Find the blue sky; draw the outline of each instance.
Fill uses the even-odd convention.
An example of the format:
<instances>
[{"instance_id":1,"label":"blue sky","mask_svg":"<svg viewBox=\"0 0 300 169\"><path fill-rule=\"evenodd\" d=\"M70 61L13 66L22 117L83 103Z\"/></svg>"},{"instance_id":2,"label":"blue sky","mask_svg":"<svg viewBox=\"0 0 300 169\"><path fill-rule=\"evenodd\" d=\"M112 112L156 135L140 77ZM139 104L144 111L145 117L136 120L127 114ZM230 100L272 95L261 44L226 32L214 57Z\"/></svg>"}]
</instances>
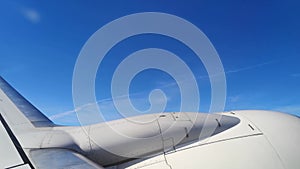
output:
<instances>
[{"instance_id":1,"label":"blue sky","mask_svg":"<svg viewBox=\"0 0 300 169\"><path fill-rule=\"evenodd\" d=\"M300 41L299 2L295 1L218 1L143 1L137 0L121 1L63 1L25 1L3 0L0 6L0 75L12 84L16 89L56 123L63 124L77 124L72 99L72 76L75 63L81 49L90 36L100 28L111 21L126 15L141 12L162 12L171 14L181 17L194 24L205 33L216 49L223 64L226 75L227 87L227 96L225 110L248 109L263 109L280 111L300 116ZM110 81L115 68L126 56L135 51L145 48L161 48L174 52L190 66L198 82L200 93L200 111L207 112L210 104L210 82L204 67L201 62L187 46L167 37L156 35L140 35L126 39L115 46L105 57L99 68L96 81L96 90L97 98L108 120L120 118L114 111L110 97ZM148 94L154 88L159 88L165 91L169 101L166 111L178 111L180 101L178 87L168 74L154 70L149 70L141 73L134 79L130 88L132 102L139 110L145 110L149 107Z\"/></svg>"}]
</instances>

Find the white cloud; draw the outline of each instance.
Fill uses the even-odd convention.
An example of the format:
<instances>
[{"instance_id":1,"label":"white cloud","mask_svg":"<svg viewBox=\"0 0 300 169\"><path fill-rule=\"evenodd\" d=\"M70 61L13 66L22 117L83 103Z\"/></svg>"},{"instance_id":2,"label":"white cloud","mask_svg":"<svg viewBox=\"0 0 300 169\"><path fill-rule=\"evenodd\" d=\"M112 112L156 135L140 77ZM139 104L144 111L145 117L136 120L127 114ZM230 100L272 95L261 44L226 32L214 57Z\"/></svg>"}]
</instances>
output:
<instances>
[{"instance_id":1,"label":"white cloud","mask_svg":"<svg viewBox=\"0 0 300 169\"><path fill-rule=\"evenodd\" d=\"M48 117L52 120L56 120L64 117L67 116L74 114L75 112L73 109L72 111L68 111L61 113L55 114Z\"/></svg>"},{"instance_id":2,"label":"white cloud","mask_svg":"<svg viewBox=\"0 0 300 169\"><path fill-rule=\"evenodd\" d=\"M38 23L40 21L41 17L40 15L36 10L27 8L23 8L21 11L21 12L26 19L33 23Z\"/></svg>"},{"instance_id":3,"label":"white cloud","mask_svg":"<svg viewBox=\"0 0 300 169\"><path fill-rule=\"evenodd\" d=\"M269 62L265 62L254 65L247 66L235 69L225 71L224 69L224 72L220 72L215 74L207 75L200 75L195 78L198 79L208 79L212 77L224 76L222 75L225 74L225 76L231 74L237 73L249 70L254 69L265 66L266 65L268 65L273 63L276 61L267 61Z\"/></svg>"},{"instance_id":4,"label":"white cloud","mask_svg":"<svg viewBox=\"0 0 300 169\"><path fill-rule=\"evenodd\" d=\"M249 70L261 67L269 64L274 63L274 61L267 61L269 62L259 63L261 64L252 65L244 67L238 69L230 70L225 72L226 74L237 73L243 71Z\"/></svg>"},{"instance_id":5,"label":"white cloud","mask_svg":"<svg viewBox=\"0 0 300 169\"><path fill-rule=\"evenodd\" d=\"M66 111L61 113L55 114L49 117L51 120L56 121L65 121L65 119L67 119L71 117L77 117L76 111L83 110L87 110L91 107L94 107L96 103L104 114L105 112L104 117L107 121L108 120L119 118L119 116L125 116L125 117L129 116L138 115L133 112L126 112L126 114L120 114L115 108L112 98L108 98L99 100L95 103L89 103L76 108L75 110ZM147 102L149 102L148 97L145 96L145 93L141 92L139 93L135 93L130 95L130 101L136 105L145 108ZM126 96L120 96L115 98L115 102L122 108L126 110L126 108L131 105L127 105L127 100L128 96L124 95ZM161 105L165 100L161 98L157 99L152 100L155 101L152 103L157 104L153 107ZM152 113L154 112L149 112Z\"/></svg>"},{"instance_id":6,"label":"white cloud","mask_svg":"<svg viewBox=\"0 0 300 169\"><path fill-rule=\"evenodd\" d=\"M300 77L300 73L295 73L293 74L289 75L292 77Z\"/></svg>"},{"instance_id":7,"label":"white cloud","mask_svg":"<svg viewBox=\"0 0 300 169\"><path fill-rule=\"evenodd\" d=\"M229 103L235 103L239 101L240 100L240 96L238 95L234 96L232 96L228 97L228 99Z\"/></svg>"}]
</instances>

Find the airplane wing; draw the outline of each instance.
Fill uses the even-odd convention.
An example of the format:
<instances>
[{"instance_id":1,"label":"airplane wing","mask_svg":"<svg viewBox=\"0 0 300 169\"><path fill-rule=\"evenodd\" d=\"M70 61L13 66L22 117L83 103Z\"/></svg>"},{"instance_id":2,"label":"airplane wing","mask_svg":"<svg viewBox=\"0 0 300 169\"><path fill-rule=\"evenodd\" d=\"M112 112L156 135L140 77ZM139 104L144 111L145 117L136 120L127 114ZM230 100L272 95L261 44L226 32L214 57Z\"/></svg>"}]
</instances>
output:
<instances>
[{"instance_id":1,"label":"airplane wing","mask_svg":"<svg viewBox=\"0 0 300 169\"><path fill-rule=\"evenodd\" d=\"M83 156L75 152L69 150L63 149L44 149L30 150L30 157L21 146L16 138L12 135L11 131L7 131L5 127L6 125L4 120L3 122L1 118L0 133L1 142L0 147L0 168L7 169L31 169L35 168L50 169L66 168L79 169L85 168L86 169L102 169L102 167L98 166Z\"/></svg>"},{"instance_id":2,"label":"airplane wing","mask_svg":"<svg viewBox=\"0 0 300 169\"><path fill-rule=\"evenodd\" d=\"M2 78L0 76L0 109L2 112L2 116L6 119L10 126L13 126L14 129L18 128L22 128L43 127L47 127L56 126L50 120L35 107L21 95Z\"/></svg>"},{"instance_id":3,"label":"airplane wing","mask_svg":"<svg viewBox=\"0 0 300 169\"><path fill-rule=\"evenodd\" d=\"M48 128L49 130L56 125L52 122L28 101L22 96L3 79L0 76L0 139L1 137L0 146L0 168L11 169L26 169L41 168L45 169L62 168L72 168L77 169L77 168L100 169L103 167L98 166L83 156L71 150L63 149L31 149L25 148L22 144L22 135L34 131L38 128ZM33 143L35 138L32 138Z\"/></svg>"}]
</instances>

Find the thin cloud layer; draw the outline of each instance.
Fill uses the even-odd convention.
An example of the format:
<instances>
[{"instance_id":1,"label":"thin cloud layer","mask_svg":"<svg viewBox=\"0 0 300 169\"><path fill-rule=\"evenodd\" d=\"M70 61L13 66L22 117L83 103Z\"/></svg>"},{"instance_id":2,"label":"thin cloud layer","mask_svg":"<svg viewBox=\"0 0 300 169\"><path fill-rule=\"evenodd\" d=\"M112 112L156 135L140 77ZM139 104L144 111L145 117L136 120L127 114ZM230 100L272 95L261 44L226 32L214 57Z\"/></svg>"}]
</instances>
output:
<instances>
[{"instance_id":1,"label":"thin cloud layer","mask_svg":"<svg viewBox=\"0 0 300 169\"><path fill-rule=\"evenodd\" d=\"M37 10L27 8L23 8L21 11L21 12L26 19L32 23L36 23L40 22L41 18L40 14L36 11Z\"/></svg>"}]
</instances>

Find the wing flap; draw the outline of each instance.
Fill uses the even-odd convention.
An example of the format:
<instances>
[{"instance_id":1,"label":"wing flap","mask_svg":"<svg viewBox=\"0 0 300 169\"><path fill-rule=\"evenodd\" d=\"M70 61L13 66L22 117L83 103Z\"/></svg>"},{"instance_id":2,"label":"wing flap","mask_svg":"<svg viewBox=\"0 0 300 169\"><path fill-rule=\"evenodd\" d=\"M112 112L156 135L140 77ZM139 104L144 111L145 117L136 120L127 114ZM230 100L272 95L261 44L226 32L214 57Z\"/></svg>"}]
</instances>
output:
<instances>
[{"instance_id":1,"label":"wing flap","mask_svg":"<svg viewBox=\"0 0 300 169\"><path fill-rule=\"evenodd\" d=\"M38 168L49 169L58 168L62 169L66 168L79 169L85 168L83 169L104 169L104 168L98 165L97 165L85 157L75 152L65 149L40 149L36 150L32 150L30 153L30 157L37 169Z\"/></svg>"}]
</instances>

